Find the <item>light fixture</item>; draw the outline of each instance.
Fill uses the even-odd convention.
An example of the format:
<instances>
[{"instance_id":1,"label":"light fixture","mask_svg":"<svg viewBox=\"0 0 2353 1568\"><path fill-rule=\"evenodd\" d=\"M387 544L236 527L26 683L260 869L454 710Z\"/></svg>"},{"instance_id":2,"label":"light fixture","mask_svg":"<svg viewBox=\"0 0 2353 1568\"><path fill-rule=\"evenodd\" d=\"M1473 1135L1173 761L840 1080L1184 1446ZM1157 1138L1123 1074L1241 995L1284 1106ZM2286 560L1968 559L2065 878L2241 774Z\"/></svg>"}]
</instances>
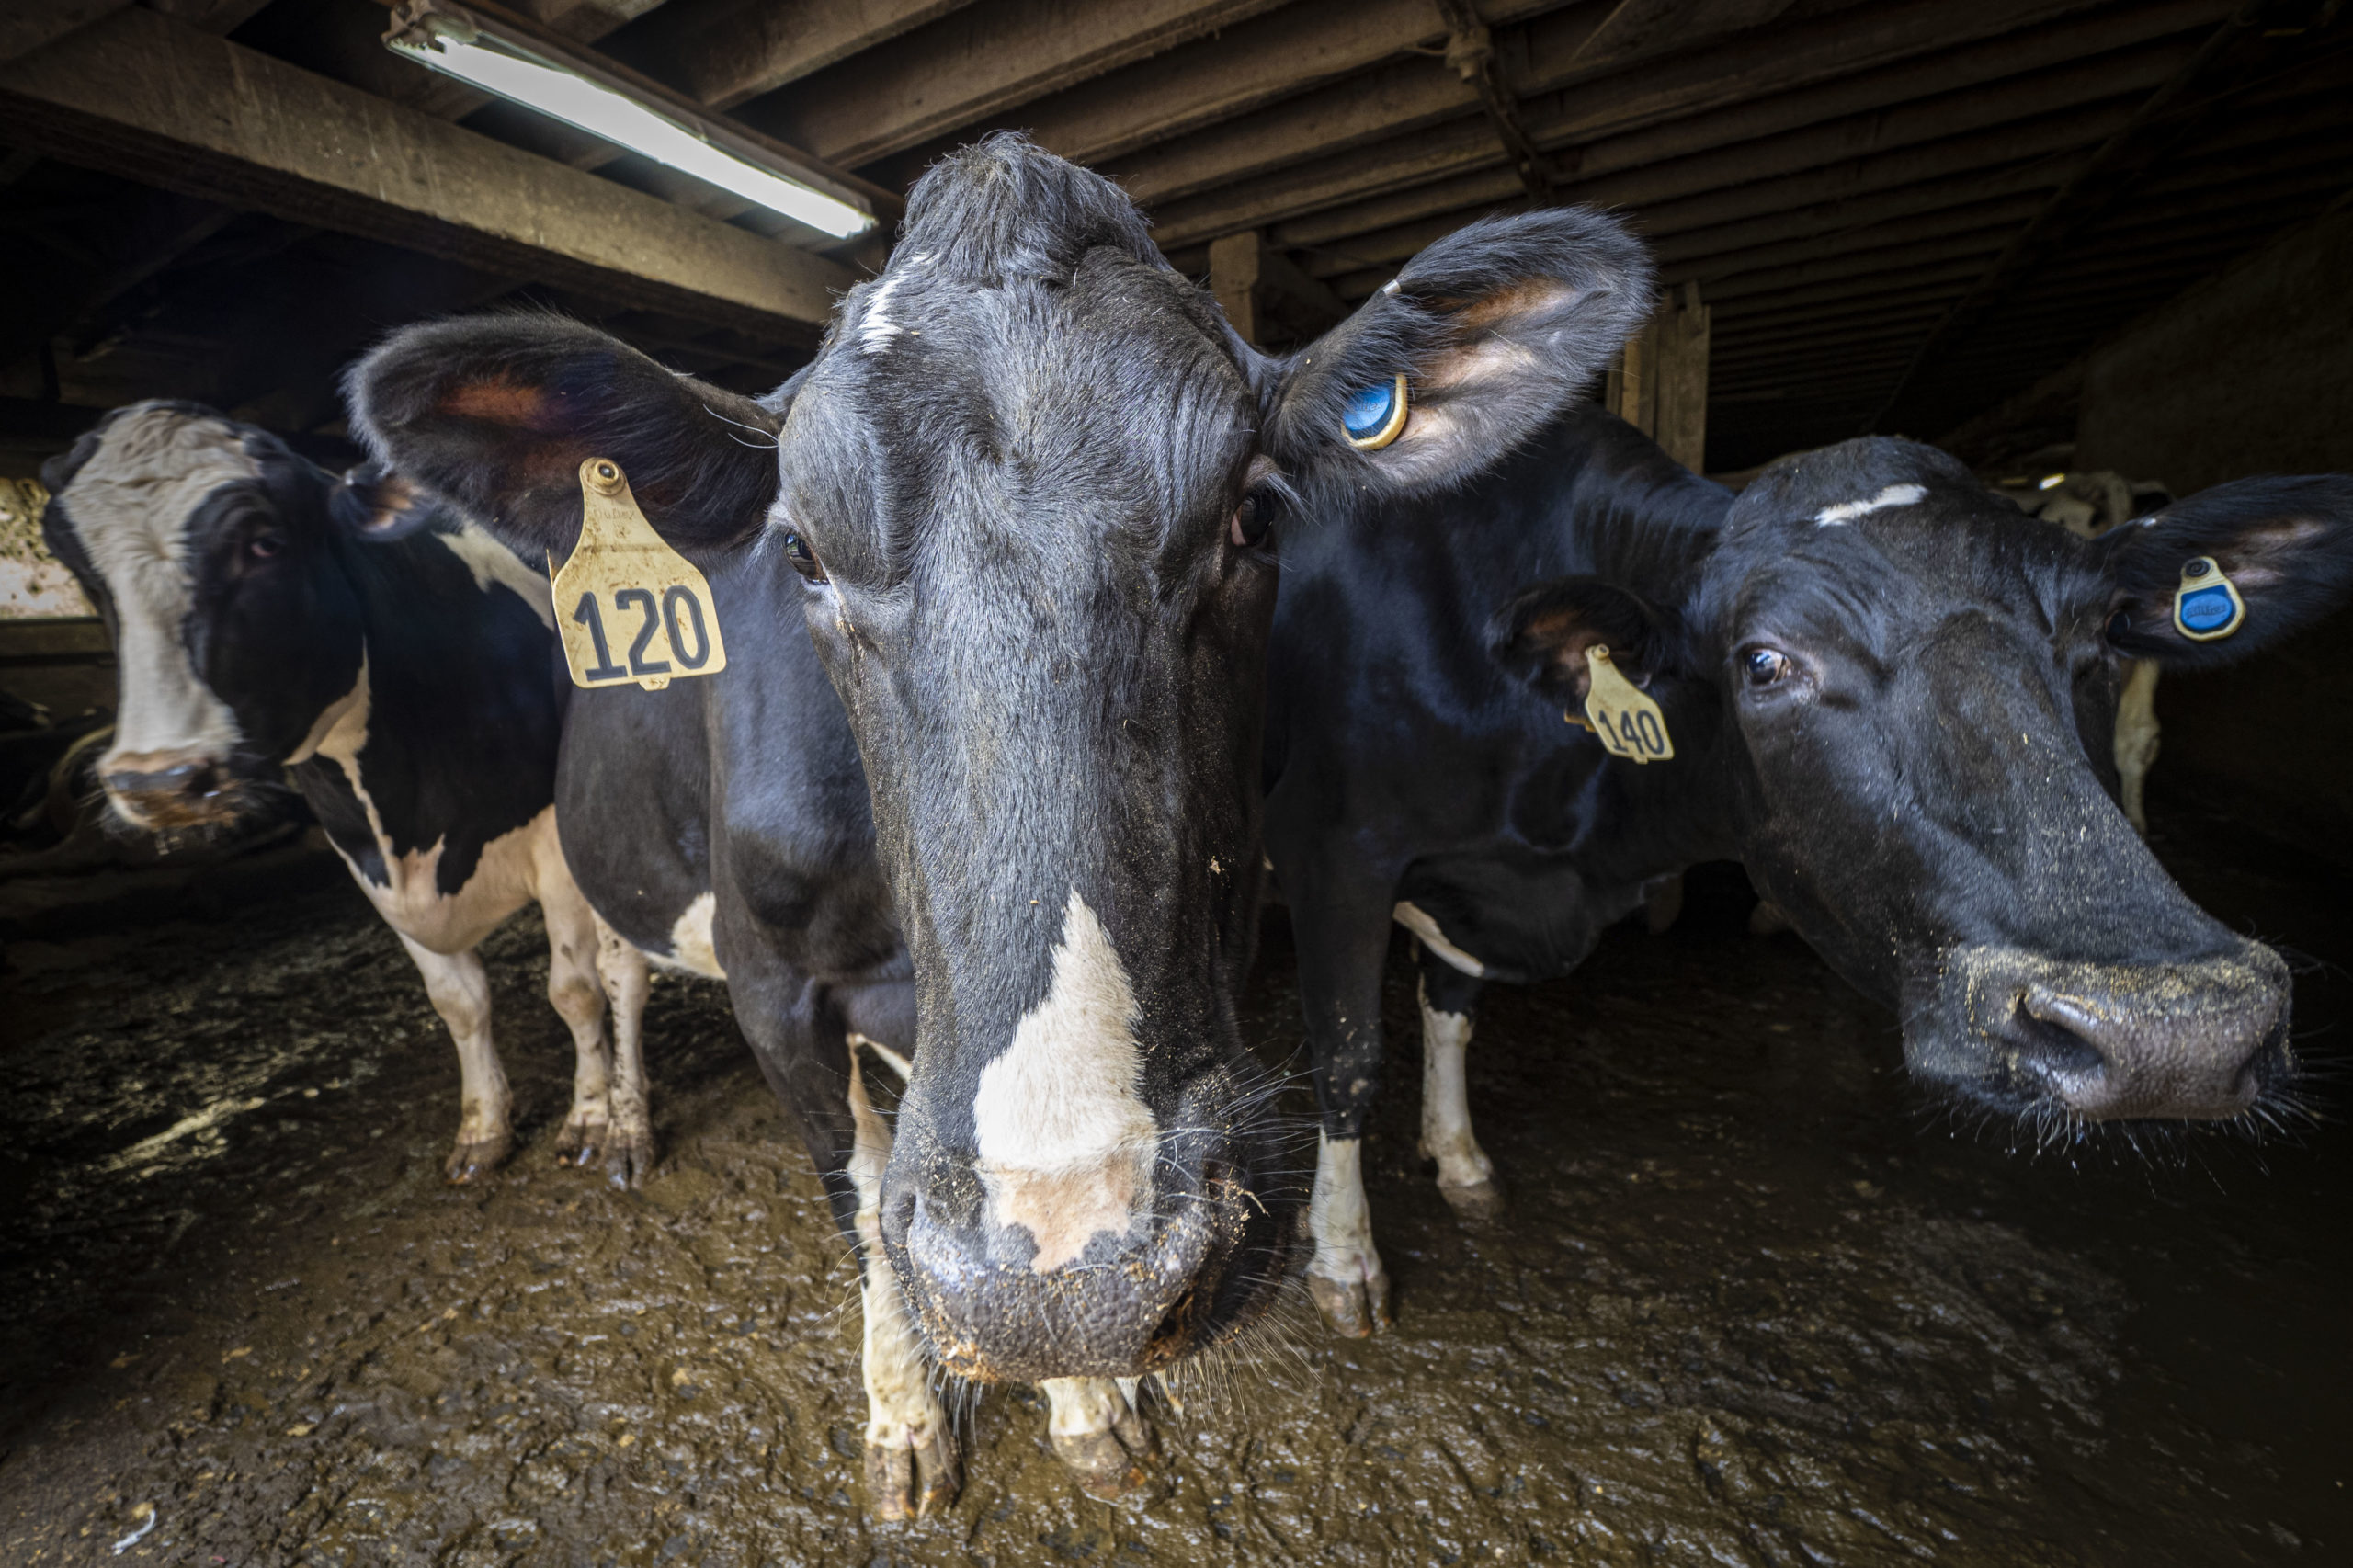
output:
<instances>
[{"instance_id":1,"label":"light fixture","mask_svg":"<svg viewBox=\"0 0 2353 1568\"><path fill-rule=\"evenodd\" d=\"M430 0L411 0L395 10L384 44L403 58L542 114L834 236L849 239L875 228L878 218L847 187L822 188L814 171L795 167L750 138L661 98L613 71L565 55L559 45L497 18Z\"/></svg>"},{"instance_id":2,"label":"light fixture","mask_svg":"<svg viewBox=\"0 0 2353 1568\"><path fill-rule=\"evenodd\" d=\"M2063 472L2048 475L2039 480L2037 489L2047 492L2063 483L2067 476Z\"/></svg>"}]
</instances>

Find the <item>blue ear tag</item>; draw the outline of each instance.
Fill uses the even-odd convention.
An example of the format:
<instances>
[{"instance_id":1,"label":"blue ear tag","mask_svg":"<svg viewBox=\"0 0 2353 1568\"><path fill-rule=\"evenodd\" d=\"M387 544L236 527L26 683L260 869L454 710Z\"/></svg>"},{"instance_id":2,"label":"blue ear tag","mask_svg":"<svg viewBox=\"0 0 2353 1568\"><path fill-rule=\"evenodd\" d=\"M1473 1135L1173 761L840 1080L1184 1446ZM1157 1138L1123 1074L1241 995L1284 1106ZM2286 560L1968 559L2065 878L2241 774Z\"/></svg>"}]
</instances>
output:
<instances>
[{"instance_id":1,"label":"blue ear tag","mask_svg":"<svg viewBox=\"0 0 2353 1568\"><path fill-rule=\"evenodd\" d=\"M2211 557L2198 557L2185 563L2174 603L2174 620L2180 634L2196 642L2225 639L2239 630L2245 617L2245 605L2234 586Z\"/></svg>"},{"instance_id":2,"label":"blue ear tag","mask_svg":"<svg viewBox=\"0 0 2353 1568\"><path fill-rule=\"evenodd\" d=\"M1400 370L1391 381L1363 388L1351 396L1341 415L1343 433L1350 446L1362 451L1381 449L1393 442L1404 430L1408 415L1406 376Z\"/></svg>"}]
</instances>

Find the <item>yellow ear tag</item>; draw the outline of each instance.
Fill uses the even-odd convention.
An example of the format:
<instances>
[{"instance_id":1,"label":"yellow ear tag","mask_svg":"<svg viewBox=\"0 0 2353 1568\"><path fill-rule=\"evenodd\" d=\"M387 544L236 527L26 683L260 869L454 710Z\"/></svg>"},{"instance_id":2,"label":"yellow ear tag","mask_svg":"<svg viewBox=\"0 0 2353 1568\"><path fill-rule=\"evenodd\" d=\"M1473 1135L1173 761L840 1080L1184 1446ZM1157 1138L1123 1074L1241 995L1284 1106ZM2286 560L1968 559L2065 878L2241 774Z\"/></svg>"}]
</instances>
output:
<instances>
[{"instance_id":1,"label":"yellow ear tag","mask_svg":"<svg viewBox=\"0 0 2353 1568\"><path fill-rule=\"evenodd\" d=\"M572 681L588 688L635 683L648 690L663 689L676 677L712 675L725 667L726 658L714 603L703 574L664 541L642 515L617 462L592 457L580 465L584 520L576 546L560 571L549 564L561 637Z\"/></svg>"},{"instance_id":2,"label":"yellow ear tag","mask_svg":"<svg viewBox=\"0 0 2353 1568\"><path fill-rule=\"evenodd\" d=\"M1597 644L1586 650L1589 681L1585 705L1586 723L1611 754L1638 764L1672 759L1674 748L1659 706L1616 669L1608 646Z\"/></svg>"},{"instance_id":3,"label":"yellow ear tag","mask_svg":"<svg viewBox=\"0 0 2353 1568\"><path fill-rule=\"evenodd\" d=\"M2240 628L2245 617L2245 608L2235 587L2212 557L2194 558L2184 565L2174 602L2174 621L2183 636L2196 642L2227 639Z\"/></svg>"}]
</instances>

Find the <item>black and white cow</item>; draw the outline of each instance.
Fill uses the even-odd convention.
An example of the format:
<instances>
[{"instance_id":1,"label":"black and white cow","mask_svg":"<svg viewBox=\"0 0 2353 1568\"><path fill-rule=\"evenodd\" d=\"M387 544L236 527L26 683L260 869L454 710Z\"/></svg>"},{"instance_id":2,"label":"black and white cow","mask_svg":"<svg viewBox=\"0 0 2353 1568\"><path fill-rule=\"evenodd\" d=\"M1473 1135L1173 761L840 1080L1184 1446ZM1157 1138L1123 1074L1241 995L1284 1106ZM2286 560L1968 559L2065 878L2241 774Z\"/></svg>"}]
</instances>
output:
<instances>
[{"instance_id":1,"label":"black and white cow","mask_svg":"<svg viewBox=\"0 0 2353 1568\"><path fill-rule=\"evenodd\" d=\"M1422 1139L1444 1195L1473 1215L1496 1206L1491 1165L1470 1131L1462 1064L1482 984L1545 979L1572 970L1655 877L1709 858L1735 858L1840 974L1900 1012L1911 1074L1961 1101L2059 1138L2112 1119L2256 1118L2289 1074L2290 976L2279 955L2219 926L2174 886L2117 808L2113 731L2123 664L2199 668L2255 650L2343 601L2353 580L2353 482L2337 476L2224 484L2088 542L2027 517L1934 448L1878 438L1788 459L1733 499L1595 407L1556 421L1468 496L1401 505L1365 538L1294 534L1274 642L1267 845L1292 917L1324 1120L1310 1285L1335 1326L1364 1334L1384 1321L1385 1280L1358 1174L1364 1113L1381 1081L1380 983L1392 921L1419 937L1425 1060ZM1613 757L1562 711L1579 711L1597 643L1661 706L1676 755L1643 765ZM2211 556L2245 597L2245 623L2225 641L2186 641L2171 619L2186 563Z\"/></svg>"},{"instance_id":2,"label":"black and white cow","mask_svg":"<svg viewBox=\"0 0 2353 1568\"><path fill-rule=\"evenodd\" d=\"M574 860L590 901L627 935L654 941L708 865L714 946L747 1036L805 1137L866 1269L869 1479L880 1512L919 1511L954 1490L956 1449L922 1362L967 1380L1049 1380L1057 1447L1105 1491L1125 1478L1139 1431L1117 1381L1170 1369L1245 1331L1277 1291L1293 1232L1260 1074L1239 1042L1233 1000L1256 935L1265 653L1286 511L1343 534L1393 500L1450 492L1575 397L1643 308L1649 268L1621 228L1579 210L1480 224L1434 246L1349 321L1297 358L1261 357L1159 256L1132 204L1110 183L1004 135L945 159L918 184L888 270L848 295L813 365L758 403L673 375L595 331L540 317L449 322L398 334L352 378L355 421L389 463L449 496L527 553L570 551L581 520L578 465L597 455L620 463L654 526L709 574L729 654L725 671L654 694L588 692L574 707L558 799L567 824L606 821ZM893 1139L867 1103L852 1035L918 1047ZM1399 434L1350 413L1404 379L1416 411Z\"/></svg>"},{"instance_id":3,"label":"black and white cow","mask_svg":"<svg viewBox=\"0 0 2353 1568\"><path fill-rule=\"evenodd\" d=\"M600 971L642 998L643 959L610 942L600 960L597 924L565 866L551 803L563 698L547 582L489 535L448 514L405 541L364 544L330 514L366 501L267 433L189 403L147 402L116 410L46 468L45 538L99 606L117 648L120 687L116 731L97 767L110 809L132 830L181 837L227 826L290 776L365 893L410 953L457 1045L463 1084L460 1126L446 1171L464 1182L496 1165L511 1146L511 1091L492 1041L490 989L475 945L527 902L541 904L551 953L548 994L577 1048L574 1096L559 1146L581 1164L603 1154L619 1180L633 1180L653 1154L634 1006L618 1006L610 1042Z\"/></svg>"}]
</instances>

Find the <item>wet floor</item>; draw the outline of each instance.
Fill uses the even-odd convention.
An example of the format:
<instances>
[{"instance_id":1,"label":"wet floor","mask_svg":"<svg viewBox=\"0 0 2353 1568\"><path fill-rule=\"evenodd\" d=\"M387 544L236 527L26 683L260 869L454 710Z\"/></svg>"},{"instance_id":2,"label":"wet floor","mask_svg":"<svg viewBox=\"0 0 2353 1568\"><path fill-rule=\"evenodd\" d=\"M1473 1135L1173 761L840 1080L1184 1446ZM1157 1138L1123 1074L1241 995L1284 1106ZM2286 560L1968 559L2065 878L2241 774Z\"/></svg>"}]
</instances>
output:
<instances>
[{"instance_id":1,"label":"wet floor","mask_svg":"<svg viewBox=\"0 0 2353 1568\"><path fill-rule=\"evenodd\" d=\"M1896 1073L1893 1026L1788 938L1748 938L1737 872L1699 878L1684 925L1662 939L1621 928L1573 981L1491 997L1472 1057L1472 1108L1513 1201L1498 1224L1461 1229L1413 1159L1412 1055L1376 1122L1367 1175L1399 1324L1374 1342L1333 1342L1295 1309L1282 1345L1154 1415L1165 1456L1152 1495L1130 1506L1086 1500L1051 1459L1035 1395L992 1392L969 1418L964 1495L946 1518L875 1528L861 1517L855 1280L814 1183L711 986L657 983L647 1027L664 1163L642 1192L618 1193L551 1159L569 1084L568 1043L540 994L545 950L522 923L491 944L499 1024L524 1129L513 1164L478 1191L446 1188L438 1168L457 1113L455 1059L397 942L346 892L222 923L10 948L0 999L0 1562L598 1564L1699 1563L2263 1564L2353 1561L2353 1439L2346 1435L2353 1139L2336 1124L2257 1148L2220 1135L2127 1151L2031 1153L1927 1111ZM2233 922L2335 964L2353 963L2353 919L2341 878L2181 815L2161 838L2191 891ZM1290 948L1278 914L1249 1004L1250 1029L1271 1062L1297 1044ZM2320 967L2300 980L2300 1011L2323 1051L2353 1015L2353 979ZM1413 1040L1412 979L1396 964L1388 1004L1392 1039Z\"/></svg>"}]
</instances>

